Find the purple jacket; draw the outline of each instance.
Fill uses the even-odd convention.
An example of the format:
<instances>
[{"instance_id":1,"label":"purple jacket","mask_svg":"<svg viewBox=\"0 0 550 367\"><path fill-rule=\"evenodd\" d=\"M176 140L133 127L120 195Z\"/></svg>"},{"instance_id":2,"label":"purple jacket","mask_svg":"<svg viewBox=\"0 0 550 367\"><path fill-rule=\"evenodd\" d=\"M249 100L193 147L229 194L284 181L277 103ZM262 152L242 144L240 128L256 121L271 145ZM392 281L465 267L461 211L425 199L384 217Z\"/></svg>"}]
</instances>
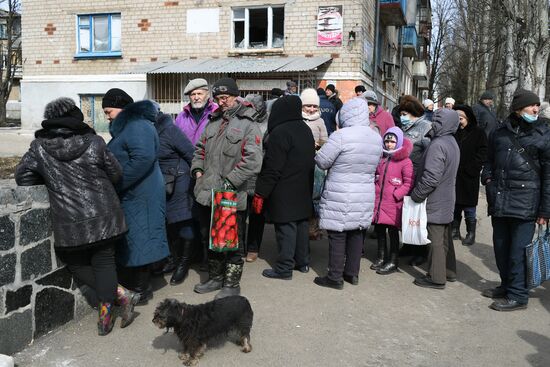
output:
<instances>
[{"instance_id":1,"label":"purple jacket","mask_svg":"<svg viewBox=\"0 0 550 367\"><path fill-rule=\"evenodd\" d=\"M189 102L178 115L176 118L175 123L180 129L189 139L194 146L199 139L205 127L209 120L209 116L217 109L218 105L210 100L209 100L206 106L202 116L199 123L197 124L191 113L191 106Z\"/></svg>"}]
</instances>

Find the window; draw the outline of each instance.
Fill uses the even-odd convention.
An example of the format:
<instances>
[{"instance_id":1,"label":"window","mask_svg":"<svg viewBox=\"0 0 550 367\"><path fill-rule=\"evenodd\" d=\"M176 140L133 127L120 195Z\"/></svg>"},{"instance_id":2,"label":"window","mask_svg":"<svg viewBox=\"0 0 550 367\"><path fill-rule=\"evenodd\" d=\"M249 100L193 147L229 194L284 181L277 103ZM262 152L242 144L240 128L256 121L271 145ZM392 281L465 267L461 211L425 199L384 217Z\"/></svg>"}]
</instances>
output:
<instances>
[{"instance_id":1,"label":"window","mask_svg":"<svg viewBox=\"0 0 550 367\"><path fill-rule=\"evenodd\" d=\"M93 15L79 15L77 19L77 52L76 57L114 57L121 56L121 18L120 14L95 14Z\"/></svg>"},{"instance_id":2,"label":"window","mask_svg":"<svg viewBox=\"0 0 550 367\"><path fill-rule=\"evenodd\" d=\"M80 95L80 100L81 110L84 116L84 122L94 129L98 132L105 133L109 131L109 123L103 111L102 105L102 101L103 95Z\"/></svg>"},{"instance_id":3,"label":"window","mask_svg":"<svg viewBox=\"0 0 550 367\"><path fill-rule=\"evenodd\" d=\"M7 39L7 25L5 24L0 24L0 39Z\"/></svg>"},{"instance_id":4,"label":"window","mask_svg":"<svg viewBox=\"0 0 550 367\"><path fill-rule=\"evenodd\" d=\"M232 46L236 49L260 49L283 48L284 44L284 7L279 7L267 6L269 7L249 8L234 8L232 13L233 17L233 29Z\"/></svg>"}]
</instances>

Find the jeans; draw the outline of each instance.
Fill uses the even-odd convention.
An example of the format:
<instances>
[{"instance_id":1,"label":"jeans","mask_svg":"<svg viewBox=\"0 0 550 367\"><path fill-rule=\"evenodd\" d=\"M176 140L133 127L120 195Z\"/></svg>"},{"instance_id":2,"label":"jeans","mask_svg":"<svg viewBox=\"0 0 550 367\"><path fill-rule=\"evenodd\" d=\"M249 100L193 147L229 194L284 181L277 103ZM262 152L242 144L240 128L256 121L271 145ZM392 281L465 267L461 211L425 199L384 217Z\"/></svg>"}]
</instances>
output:
<instances>
[{"instance_id":1,"label":"jeans","mask_svg":"<svg viewBox=\"0 0 550 367\"><path fill-rule=\"evenodd\" d=\"M303 220L285 223L274 223L277 244L278 248L278 255L274 270L283 275L291 275L295 265L300 267L308 265L310 261L309 254L309 222L307 218Z\"/></svg>"},{"instance_id":2,"label":"jeans","mask_svg":"<svg viewBox=\"0 0 550 367\"><path fill-rule=\"evenodd\" d=\"M526 286L525 261L525 247L532 241L535 230L535 222L515 218L499 217L492 217L494 251L497 267L499 271L501 280L501 287L507 291L507 298L523 304L528 304L528 290Z\"/></svg>"},{"instance_id":3,"label":"jeans","mask_svg":"<svg viewBox=\"0 0 550 367\"><path fill-rule=\"evenodd\" d=\"M476 219L476 207L470 207L459 205L455 205L454 212L454 218L455 220L461 217L463 211L465 219L469 219L474 220Z\"/></svg>"}]
</instances>

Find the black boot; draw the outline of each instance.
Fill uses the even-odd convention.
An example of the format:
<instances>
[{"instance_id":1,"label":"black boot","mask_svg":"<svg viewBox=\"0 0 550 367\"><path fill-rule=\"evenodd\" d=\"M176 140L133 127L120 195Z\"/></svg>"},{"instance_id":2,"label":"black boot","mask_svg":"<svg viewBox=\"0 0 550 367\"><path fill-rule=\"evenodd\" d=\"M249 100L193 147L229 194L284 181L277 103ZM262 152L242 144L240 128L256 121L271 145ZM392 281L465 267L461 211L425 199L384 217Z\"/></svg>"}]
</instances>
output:
<instances>
[{"instance_id":1,"label":"black boot","mask_svg":"<svg viewBox=\"0 0 550 367\"><path fill-rule=\"evenodd\" d=\"M393 273L397 271L398 271L398 261L399 243L391 243L390 241L390 260L377 270L377 274L386 275Z\"/></svg>"},{"instance_id":2,"label":"black boot","mask_svg":"<svg viewBox=\"0 0 550 367\"><path fill-rule=\"evenodd\" d=\"M460 216L456 218L455 218L452 223L452 239L455 240L459 240L461 239L460 234L460 226L462 217Z\"/></svg>"},{"instance_id":3,"label":"black boot","mask_svg":"<svg viewBox=\"0 0 550 367\"><path fill-rule=\"evenodd\" d=\"M225 267L225 263L223 260L215 259L208 259L208 266L209 278L206 282L195 285L194 290L197 293L207 293L215 291L221 289L223 285Z\"/></svg>"},{"instance_id":4,"label":"black boot","mask_svg":"<svg viewBox=\"0 0 550 367\"><path fill-rule=\"evenodd\" d=\"M385 261L386 245L386 236L384 232L384 234L378 233L377 240L378 247L377 252L377 258L370 267L371 270L378 270L383 265Z\"/></svg>"},{"instance_id":5,"label":"black boot","mask_svg":"<svg viewBox=\"0 0 550 367\"><path fill-rule=\"evenodd\" d=\"M136 268L136 286L133 290L139 295L139 300L135 305L143 305L147 304L149 300L153 298L153 292L152 287L150 283L150 270L148 265L144 265L146 266L141 266Z\"/></svg>"},{"instance_id":6,"label":"black boot","mask_svg":"<svg viewBox=\"0 0 550 367\"><path fill-rule=\"evenodd\" d=\"M223 298L240 294L240 280L242 276L243 268L243 264L238 264L228 263L226 267L225 275L224 279L223 288L216 294L215 299Z\"/></svg>"},{"instance_id":7,"label":"black boot","mask_svg":"<svg viewBox=\"0 0 550 367\"><path fill-rule=\"evenodd\" d=\"M182 255L180 257L175 270L170 280L170 285L175 285L179 284L184 281L188 274L191 262L192 244L192 240L182 239L179 241L181 248L180 250Z\"/></svg>"},{"instance_id":8,"label":"black boot","mask_svg":"<svg viewBox=\"0 0 550 367\"><path fill-rule=\"evenodd\" d=\"M466 236L462 242L462 244L466 246L470 246L474 244L475 242L475 236L477 220L475 219L466 219L466 224L467 232Z\"/></svg>"}]
</instances>

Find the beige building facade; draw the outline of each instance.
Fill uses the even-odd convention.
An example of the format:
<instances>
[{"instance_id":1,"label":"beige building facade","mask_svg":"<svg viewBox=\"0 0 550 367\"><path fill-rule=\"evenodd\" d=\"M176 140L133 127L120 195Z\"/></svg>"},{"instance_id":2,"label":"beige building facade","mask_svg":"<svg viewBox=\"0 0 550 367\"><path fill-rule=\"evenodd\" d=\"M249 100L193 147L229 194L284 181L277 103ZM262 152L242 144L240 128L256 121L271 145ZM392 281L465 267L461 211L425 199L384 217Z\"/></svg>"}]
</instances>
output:
<instances>
[{"instance_id":1,"label":"beige building facade","mask_svg":"<svg viewBox=\"0 0 550 367\"><path fill-rule=\"evenodd\" d=\"M181 92L190 78L202 77L211 82L224 75L235 78L243 93L254 92L266 95L274 87L285 89L287 80L296 80L300 88L324 86L329 83L335 84L343 100L353 97L354 87L360 83L370 90L374 83L385 108L393 108L399 93L400 83L394 70L386 71L385 64L399 65L399 28L378 23L377 3L382 1L369 0L365 1L345 0L323 4L313 0L265 1L206 0L200 1L121 0L72 1L62 0L25 0L22 14L23 78L21 84L22 128L32 130L40 126L44 105L56 97L67 96L79 101L89 123L99 130L107 129L101 110L101 96L112 87L122 88L136 99L150 98L159 101L166 112L177 113L186 102ZM377 49L385 54L376 62ZM405 15L403 0L397 2ZM374 37L378 28L380 37Z\"/></svg>"}]
</instances>

